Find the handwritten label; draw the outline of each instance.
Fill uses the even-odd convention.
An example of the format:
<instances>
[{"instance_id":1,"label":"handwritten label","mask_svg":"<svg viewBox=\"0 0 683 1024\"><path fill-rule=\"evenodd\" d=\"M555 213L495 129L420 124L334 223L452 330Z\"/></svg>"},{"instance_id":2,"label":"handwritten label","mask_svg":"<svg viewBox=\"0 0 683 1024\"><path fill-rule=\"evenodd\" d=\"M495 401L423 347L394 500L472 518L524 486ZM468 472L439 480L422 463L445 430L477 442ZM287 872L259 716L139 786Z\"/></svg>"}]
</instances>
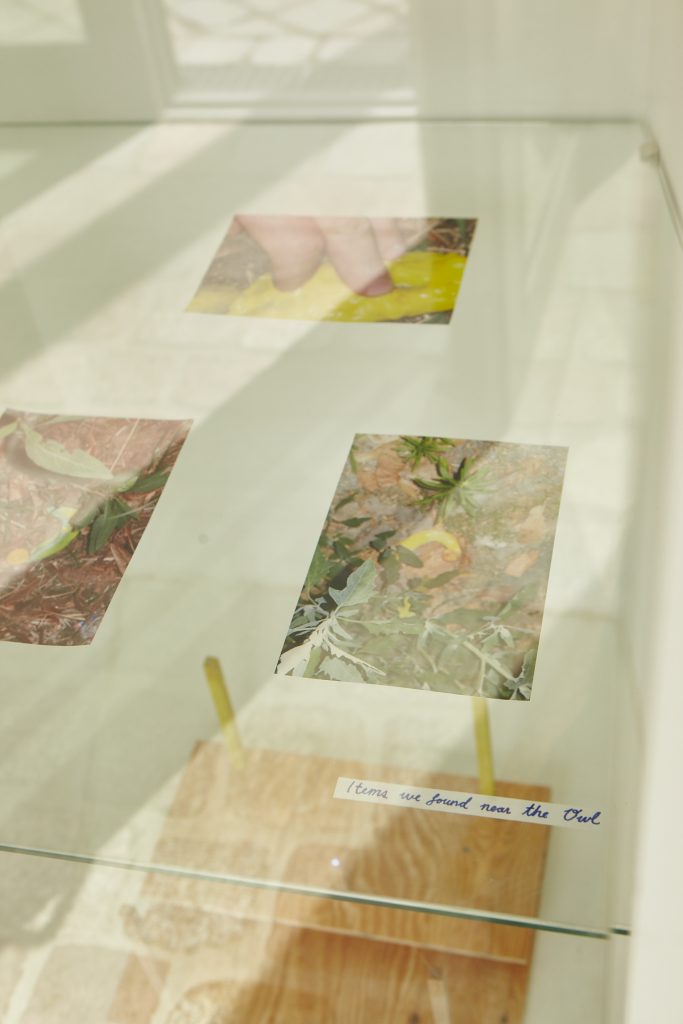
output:
<instances>
[{"instance_id":1,"label":"handwritten label","mask_svg":"<svg viewBox=\"0 0 683 1024\"><path fill-rule=\"evenodd\" d=\"M500 820L524 822L564 827L578 828L591 832L602 826L604 819L603 811L594 808L547 802L539 802L498 796L494 797L456 791L432 789L361 779L338 777L333 798L415 808L422 810L461 814Z\"/></svg>"}]
</instances>

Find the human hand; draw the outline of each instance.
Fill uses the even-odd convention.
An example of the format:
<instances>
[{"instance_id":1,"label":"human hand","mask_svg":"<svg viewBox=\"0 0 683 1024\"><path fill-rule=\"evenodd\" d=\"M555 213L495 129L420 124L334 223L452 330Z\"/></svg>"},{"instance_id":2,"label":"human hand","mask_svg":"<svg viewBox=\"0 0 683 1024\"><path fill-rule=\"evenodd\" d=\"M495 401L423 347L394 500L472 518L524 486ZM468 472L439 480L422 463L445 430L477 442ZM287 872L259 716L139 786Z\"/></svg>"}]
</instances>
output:
<instances>
[{"instance_id":1,"label":"human hand","mask_svg":"<svg viewBox=\"0 0 683 1024\"><path fill-rule=\"evenodd\" d=\"M240 215L234 219L230 234L246 231L262 248L270 260L273 283L281 291L292 291L302 286L317 269L326 257L341 279L353 292L370 297L386 294L394 288L386 265L404 253L408 247L394 218L282 216Z\"/></svg>"}]
</instances>

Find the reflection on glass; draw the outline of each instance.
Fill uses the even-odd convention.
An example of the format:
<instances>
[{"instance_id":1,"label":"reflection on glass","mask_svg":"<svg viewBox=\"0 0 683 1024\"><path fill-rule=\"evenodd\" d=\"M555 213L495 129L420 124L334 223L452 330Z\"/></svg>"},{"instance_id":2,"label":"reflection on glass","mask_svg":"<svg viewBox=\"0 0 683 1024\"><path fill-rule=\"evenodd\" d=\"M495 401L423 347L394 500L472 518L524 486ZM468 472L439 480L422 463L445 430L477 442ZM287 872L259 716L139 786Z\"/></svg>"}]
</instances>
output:
<instances>
[{"instance_id":1,"label":"reflection on glass","mask_svg":"<svg viewBox=\"0 0 683 1024\"><path fill-rule=\"evenodd\" d=\"M537 935L533 983L529 988L531 933L516 928L528 953L515 957L476 956L459 947L440 948L408 935L394 940L380 934L368 919L366 932L354 935L284 917L286 907L264 908L252 916L239 907L239 890L227 885L187 884L184 879L152 877L143 881L138 874L3 855L2 876L8 895L0 925L1 998L7 1024L29 1020L34 1024L93 1020L161 1024L280 1021L292 1024L393 1020L413 1024L523 1024L575 1024L577 1017L586 1024L601 1022L607 945L565 936ZM65 920L54 914L54 903L69 907ZM24 916L46 899L40 913L29 920ZM403 914L409 928L417 915Z\"/></svg>"},{"instance_id":2,"label":"reflection on glass","mask_svg":"<svg viewBox=\"0 0 683 1024\"><path fill-rule=\"evenodd\" d=\"M4 0L0 6L0 38L3 46L28 46L83 43L87 38L81 12L79 0Z\"/></svg>"},{"instance_id":3,"label":"reflection on glass","mask_svg":"<svg viewBox=\"0 0 683 1024\"><path fill-rule=\"evenodd\" d=\"M412 43L409 27L409 5L407 0L258 0L165 0L166 19L173 52L178 66L181 102L230 104L271 102L280 105L284 97L302 99L307 105L323 98L345 105L356 96L363 102L414 102L414 91L409 72Z\"/></svg>"},{"instance_id":4,"label":"reflection on glass","mask_svg":"<svg viewBox=\"0 0 683 1024\"><path fill-rule=\"evenodd\" d=\"M336 59L367 39L381 33L385 45L407 29L408 4L403 0L325 0L312 3L307 0L213 0L199 4L192 0L165 0L169 28L177 60L182 65L217 66L233 62L265 66L287 66L299 68L308 61L310 67Z\"/></svg>"}]
</instances>

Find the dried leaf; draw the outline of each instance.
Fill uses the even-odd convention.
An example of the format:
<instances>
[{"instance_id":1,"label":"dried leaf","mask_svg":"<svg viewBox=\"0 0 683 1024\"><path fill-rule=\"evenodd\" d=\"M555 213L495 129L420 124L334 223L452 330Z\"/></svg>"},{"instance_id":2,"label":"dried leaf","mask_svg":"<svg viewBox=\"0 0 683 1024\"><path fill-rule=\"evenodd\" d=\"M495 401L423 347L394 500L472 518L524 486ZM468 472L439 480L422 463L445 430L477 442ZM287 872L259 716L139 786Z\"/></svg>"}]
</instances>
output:
<instances>
[{"instance_id":1,"label":"dried leaf","mask_svg":"<svg viewBox=\"0 0 683 1024\"><path fill-rule=\"evenodd\" d=\"M505 574L511 576L518 578L524 575L536 562L539 556L539 551L535 549L531 549L522 552L510 561L504 570Z\"/></svg>"},{"instance_id":2,"label":"dried leaf","mask_svg":"<svg viewBox=\"0 0 683 1024\"><path fill-rule=\"evenodd\" d=\"M68 450L58 441L44 438L40 433L23 424L22 429L24 434L26 454L34 464L45 470L63 475L82 478L108 480L112 479L112 473L100 460L81 449Z\"/></svg>"}]
</instances>

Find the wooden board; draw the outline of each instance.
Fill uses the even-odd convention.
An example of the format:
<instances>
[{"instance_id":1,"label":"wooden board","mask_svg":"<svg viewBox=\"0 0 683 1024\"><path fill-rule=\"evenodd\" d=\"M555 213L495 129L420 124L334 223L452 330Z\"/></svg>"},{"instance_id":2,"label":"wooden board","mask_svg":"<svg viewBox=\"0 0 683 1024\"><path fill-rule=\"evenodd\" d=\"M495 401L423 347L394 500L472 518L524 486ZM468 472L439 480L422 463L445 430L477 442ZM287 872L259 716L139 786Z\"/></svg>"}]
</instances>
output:
<instances>
[{"instance_id":1,"label":"wooden board","mask_svg":"<svg viewBox=\"0 0 683 1024\"><path fill-rule=\"evenodd\" d=\"M139 947L138 955L147 963L164 964L153 973L161 985L156 1006L146 1018L137 1013L134 1024L176 1024L180 1021L210 1021L214 1024L453 1024L522 1024L529 966L435 952L399 944L246 920L227 925L227 915L195 907L203 919L188 917L169 905L164 929L138 916L136 929L129 924L129 934ZM131 1024L120 1008L137 1005L133 981L124 973L106 1024Z\"/></svg>"},{"instance_id":2,"label":"wooden board","mask_svg":"<svg viewBox=\"0 0 683 1024\"><path fill-rule=\"evenodd\" d=\"M336 777L370 778L421 786L477 792L476 779L440 773L416 773L394 768L264 750L247 750L244 770L233 768L221 743L203 743L196 746L156 848L153 860L162 864L353 893L533 917L537 913L549 830L542 826L332 800ZM249 888L235 888L209 884L213 906L238 915L342 935L367 936L437 951L450 951L522 964L530 959L534 933L526 929L420 912ZM148 876L144 896L151 901L168 899L191 907L209 896L204 882ZM500 783L500 795L547 801L547 787Z\"/></svg>"}]
</instances>

